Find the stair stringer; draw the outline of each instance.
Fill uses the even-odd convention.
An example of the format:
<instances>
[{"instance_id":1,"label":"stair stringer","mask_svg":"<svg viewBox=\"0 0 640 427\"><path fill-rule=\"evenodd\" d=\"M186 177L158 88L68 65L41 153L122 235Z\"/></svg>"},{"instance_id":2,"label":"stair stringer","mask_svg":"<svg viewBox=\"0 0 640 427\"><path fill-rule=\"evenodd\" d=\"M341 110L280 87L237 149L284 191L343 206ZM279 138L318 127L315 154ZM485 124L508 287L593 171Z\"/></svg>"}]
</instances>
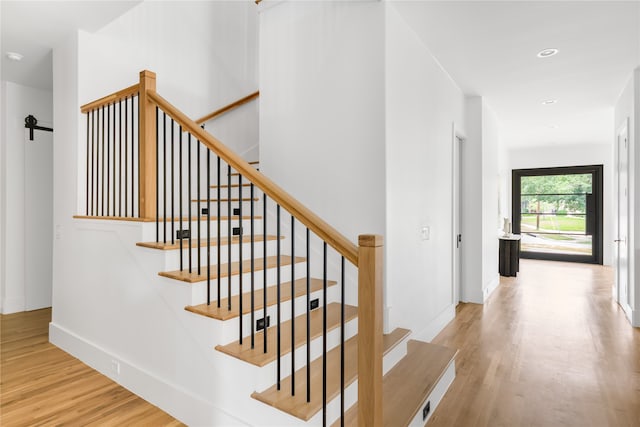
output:
<instances>
[{"instance_id":1,"label":"stair stringer","mask_svg":"<svg viewBox=\"0 0 640 427\"><path fill-rule=\"evenodd\" d=\"M134 246L136 242L148 240L149 234L155 234L154 224L84 219L74 221L74 229L67 230L65 237L75 239L74 251L67 255L79 259L76 275L83 280L76 288L78 303L76 309L61 311L51 324L51 341L115 381L189 425L264 425L264 419L275 425L298 425L300 421L251 399L250 395L260 384L253 379L251 371L234 369L239 361L214 351L214 344L223 343L219 338L225 323L186 312L183 308L191 302L192 290L189 285L156 276L162 268L161 256ZM113 369L114 363L120 365L119 373ZM83 323L75 318L87 319Z\"/></svg>"}]
</instances>

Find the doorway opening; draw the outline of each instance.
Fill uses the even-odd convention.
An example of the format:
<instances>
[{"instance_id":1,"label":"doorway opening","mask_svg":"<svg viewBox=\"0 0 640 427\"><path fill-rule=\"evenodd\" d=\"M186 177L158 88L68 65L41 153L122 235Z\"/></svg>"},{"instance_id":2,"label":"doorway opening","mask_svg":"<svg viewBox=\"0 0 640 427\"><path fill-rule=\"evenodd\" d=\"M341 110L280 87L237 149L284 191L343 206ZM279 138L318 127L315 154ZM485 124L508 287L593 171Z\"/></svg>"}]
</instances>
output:
<instances>
[{"instance_id":1,"label":"doorway opening","mask_svg":"<svg viewBox=\"0 0 640 427\"><path fill-rule=\"evenodd\" d=\"M521 258L580 262L599 264L603 263L602 239L603 227L602 219L603 203L603 165L582 166L512 170L512 214L514 232L521 235Z\"/></svg>"}]
</instances>

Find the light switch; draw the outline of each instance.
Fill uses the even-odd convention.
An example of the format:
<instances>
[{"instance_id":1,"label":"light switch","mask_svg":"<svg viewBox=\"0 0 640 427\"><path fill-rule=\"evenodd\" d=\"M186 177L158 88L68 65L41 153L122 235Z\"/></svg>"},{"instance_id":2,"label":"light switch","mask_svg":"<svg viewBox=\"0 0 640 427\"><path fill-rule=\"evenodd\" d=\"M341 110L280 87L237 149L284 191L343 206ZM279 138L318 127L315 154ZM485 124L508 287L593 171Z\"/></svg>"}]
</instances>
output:
<instances>
[{"instance_id":1,"label":"light switch","mask_svg":"<svg viewBox=\"0 0 640 427\"><path fill-rule=\"evenodd\" d=\"M429 240L430 238L430 227L426 226L423 226L421 230L421 236L422 240Z\"/></svg>"}]
</instances>

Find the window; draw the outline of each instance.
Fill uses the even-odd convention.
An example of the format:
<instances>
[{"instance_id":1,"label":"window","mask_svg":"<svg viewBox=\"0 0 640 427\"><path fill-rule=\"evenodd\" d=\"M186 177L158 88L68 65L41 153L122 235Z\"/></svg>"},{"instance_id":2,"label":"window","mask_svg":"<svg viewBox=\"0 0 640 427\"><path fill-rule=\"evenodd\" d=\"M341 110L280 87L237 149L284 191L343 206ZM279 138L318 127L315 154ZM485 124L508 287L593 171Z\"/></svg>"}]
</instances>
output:
<instances>
[{"instance_id":1,"label":"window","mask_svg":"<svg viewBox=\"0 0 640 427\"><path fill-rule=\"evenodd\" d=\"M521 244L521 257L529 258L596 263L602 264L602 165L559 168L525 169L513 171L513 226L514 232L522 235Z\"/></svg>"}]
</instances>

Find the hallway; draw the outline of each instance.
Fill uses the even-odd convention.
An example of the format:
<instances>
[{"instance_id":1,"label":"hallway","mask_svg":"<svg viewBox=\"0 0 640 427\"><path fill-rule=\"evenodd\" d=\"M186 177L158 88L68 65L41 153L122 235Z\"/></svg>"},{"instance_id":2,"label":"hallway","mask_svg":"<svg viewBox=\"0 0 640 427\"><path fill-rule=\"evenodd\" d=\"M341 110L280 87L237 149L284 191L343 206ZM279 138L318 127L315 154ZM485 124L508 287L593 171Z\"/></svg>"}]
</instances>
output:
<instances>
[{"instance_id":1,"label":"hallway","mask_svg":"<svg viewBox=\"0 0 640 427\"><path fill-rule=\"evenodd\" d=\"M456 317L432 342L459 349L456 379L427 426L640 426L640 330L631 327L622 310L611 298L612 268L593 265L527 260L521 260L518 278L501 278L501 284L484 306L473 304L460 304Z\"/></svg>"}]
</instances>

